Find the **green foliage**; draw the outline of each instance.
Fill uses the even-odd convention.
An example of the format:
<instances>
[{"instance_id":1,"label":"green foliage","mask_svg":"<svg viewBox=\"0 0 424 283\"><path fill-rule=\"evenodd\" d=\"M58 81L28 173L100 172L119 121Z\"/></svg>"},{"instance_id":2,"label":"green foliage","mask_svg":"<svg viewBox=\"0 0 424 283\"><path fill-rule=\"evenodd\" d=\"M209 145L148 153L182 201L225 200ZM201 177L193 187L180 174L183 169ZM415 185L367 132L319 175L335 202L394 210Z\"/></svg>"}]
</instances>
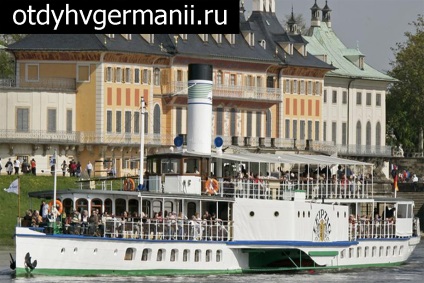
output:
<instances>
[{"instance_id":1,"label":"green foliage","mask_svg":"<svg viewBox=\"0 0 424 283\"><path fill-rule=\"evenodd\" d=\"M18 201L19 203L19 216L24 217L26 209L39 209L40 207L41 199L30 198L28 195L29 192L53 190L54 184L54 178L50 176L19 175L20 181L20 194L19 196L13 193L8 193L3 190L3 188L8 188L11 183L18 177L14 175L1 175L0 180L0 221L1 225L0 234L0 246L14 246L14 230L17 223L18 211ZM57 179L57 190L70 189L74 189L78 188L80 183L77 183L78 178L58 176ZM113 186L115 188L120 188L121 181L115 180Z\"/></svg>"},{"instance_id":2,"label":"green foliage","mask_svg":"<svg viewBox=\"0 0 424 283\"><path fill-rule=\"evenodd\" d=\"M419 140L420 131L424 128L424 31L424 19L422 15L419 15L417 20L410 23L415 28L414 32L405 32L406 42L397 44L396 48L393 48L396 58L395 62L390 63L393 68L389 73L389 75L399 80L397 83L393 84L388 93L386 101L387 117L387 125L388 133L393 133L397 140L389 140L388 142L394 144L402 144L405 149L416 151Z\"/></svg>"},{"instance_id":3,"label":"green foliage","mask_svg":"<svg viewBox=\"0 0 424 283\"><path fill-rule=\"evenodd\" d=\"M0 79L3 78L13 78L14 76L14 60L10 53L0 48ZM0 46L6 47L10 44L15 42L25 37L27 35L23 34L0 34Z\"/></svg>"}]
</instances>

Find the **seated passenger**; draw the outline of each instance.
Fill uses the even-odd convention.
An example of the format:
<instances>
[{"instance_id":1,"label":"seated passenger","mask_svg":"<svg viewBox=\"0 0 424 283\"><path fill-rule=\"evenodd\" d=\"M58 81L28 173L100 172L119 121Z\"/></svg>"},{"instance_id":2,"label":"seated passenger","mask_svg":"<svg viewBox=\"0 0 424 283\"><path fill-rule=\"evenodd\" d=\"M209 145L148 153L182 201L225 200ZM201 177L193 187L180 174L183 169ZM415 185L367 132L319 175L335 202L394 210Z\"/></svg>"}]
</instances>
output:
<instances>
[{"instance_id":1,"label":"seated passenger","mask_svg":"<svg viewBox=\"0 0 424 283\"><path fill-rule=\"evenodd\" d=\"M42 226L43 220L38 210L35 210L35 211L32 216L31 225L33 227L38 227Z\"/></svg>"}]
</instances>

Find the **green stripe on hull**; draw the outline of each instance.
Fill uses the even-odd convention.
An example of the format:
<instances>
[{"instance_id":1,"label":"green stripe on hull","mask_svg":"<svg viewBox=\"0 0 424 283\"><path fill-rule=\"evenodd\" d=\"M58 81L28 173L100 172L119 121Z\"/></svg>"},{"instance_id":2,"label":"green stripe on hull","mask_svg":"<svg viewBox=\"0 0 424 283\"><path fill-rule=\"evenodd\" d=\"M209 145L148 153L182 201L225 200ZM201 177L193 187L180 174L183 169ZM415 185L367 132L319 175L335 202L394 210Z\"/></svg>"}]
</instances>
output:
<instances>
[{"instance_id":1,"label":"green stripe on hull","mask_svg":"<svg viewBox=\"0 0 424 283\"><path fill-rule=\"evenodd\" d=\"M243 273L242 270L194 270L172 269L148 270L103 270L81 269L42 269L36 268L29 274L34 275L61 276L128 276L160 276L183 275L209 275L232 274L239 274ZM19 277L27 276L27 272L25 268L16 268L16 276Z\"/></svg>"},{"instance_id":2,"label":"green stripe on hull","mask_svg":"<svg viewBox=\"0 0 424 283\"><path fill-rule=\"evenodd\" d=\"M324 266L320 267L309 267L287 268L257 268L238 270L185 270L179 269L175 270L171 269L163 270L87 270L65 269L34 269L31 273L31 275L63 276L107 276L105 275L114 276L160 276L183 275L210 275L231 274L254 273L281 272L289 271L322 270L326 271L347 269L364 268L390 267L402 265L405 262L393 262L391 263L365 264L354 265L334 266L328 267ZM25 268L16 268L16 276L19 277L28 276Z\"/></svg>"}]
</instances>

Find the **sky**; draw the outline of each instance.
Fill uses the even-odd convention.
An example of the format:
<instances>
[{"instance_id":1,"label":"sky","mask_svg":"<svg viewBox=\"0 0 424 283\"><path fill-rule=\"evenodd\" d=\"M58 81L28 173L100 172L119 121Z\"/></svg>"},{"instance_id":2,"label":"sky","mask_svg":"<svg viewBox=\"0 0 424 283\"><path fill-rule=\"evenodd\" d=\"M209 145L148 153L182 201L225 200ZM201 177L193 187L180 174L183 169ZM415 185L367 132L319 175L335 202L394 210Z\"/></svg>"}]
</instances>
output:
<instances>
[{"instance_id":1,"label":"sky","mask_svg":"<svg viewBox=\"0 0 424 283\"><path fill-rule=\"evenodd\" d=\"M405 32L408 31L414 32L414 28L409 24L417 20L419 14L424 15L424 0L327 0L328 6L332 10L331 15L332 28L342 42L349 48L355 48L359 46L361 53L365 55L365 62L377 70L385 73L391 69L390 62L395 60L394 52L390 49L396 48L396 44L406 42ZM310 26L311 14L310 8L314 5L314 0L276 0L276 14L281 23L285 26L286 16L291 14L292 6L295 15L302 14L308 28ZM252 0L245 0L246 15L250 14L252 7ZM325 6L325 0L316 0L319 7L322 8Z\"/></svg>"}]
</instances>

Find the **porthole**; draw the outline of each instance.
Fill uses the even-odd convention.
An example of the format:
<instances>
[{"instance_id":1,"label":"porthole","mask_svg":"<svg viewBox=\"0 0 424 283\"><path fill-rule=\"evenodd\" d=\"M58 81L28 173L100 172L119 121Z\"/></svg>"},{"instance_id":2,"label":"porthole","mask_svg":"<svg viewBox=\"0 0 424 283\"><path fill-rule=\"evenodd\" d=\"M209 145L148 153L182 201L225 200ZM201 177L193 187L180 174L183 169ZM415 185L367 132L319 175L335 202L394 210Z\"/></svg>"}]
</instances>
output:
<instances>
[{"instance_id":1,"label":"porthole","mask_svg":"<svg viewBox=\"0 0 424 283\"><path fill-rule=\"evenodd\" d=\"M114 255L116 256L118 252L118 250L116 248L114 251Z\"/></svg>"},{"instance_id":2,"label":"porthole","mask_svg":"<svg viewBox=\"0 0 424 283\"><path fill-rule=\"evenodd\" d=\"M275 217L278 217L279 216L279 212L277 211L275 211L274 214Z\"/></svg>"},{"instance_id":3,"label":"porthole","mask_svg":"<svg viewBox=\"0 0 424 283\"><path fill-rule=\"evenodd\" d=\"M93 252L95 254L97 254L98 250L96 247Z\"/></svg>"},{"instance_id":4,"label":"porthole","mask_svg":"<svg viewBox=\"0 0 424 283\"><path fill-rule=\"evenodd\" d=\"M250 213L251 218L252 217L254 216L254 212L252 210Z\"/></svg>"},{"instance_id":5,"label":"porthole","mask_svg":"<svg viewBox=\"0 0 424 283\"><path fill-rule=\"evenodd\" d=\"M64 254L65 252L65 248L62 248L61 250L61 254Z\"/></svg>"},{"instance_id":6,"label":"porthole","mask_svg":"<svg viewBox=\"0 0 424 283\"><path fill-rule=\"evenodd\" d=\"M75 253L79 252L78 251L78 248L75 247L73 251Z\"/></svg>"}]
</instances>

